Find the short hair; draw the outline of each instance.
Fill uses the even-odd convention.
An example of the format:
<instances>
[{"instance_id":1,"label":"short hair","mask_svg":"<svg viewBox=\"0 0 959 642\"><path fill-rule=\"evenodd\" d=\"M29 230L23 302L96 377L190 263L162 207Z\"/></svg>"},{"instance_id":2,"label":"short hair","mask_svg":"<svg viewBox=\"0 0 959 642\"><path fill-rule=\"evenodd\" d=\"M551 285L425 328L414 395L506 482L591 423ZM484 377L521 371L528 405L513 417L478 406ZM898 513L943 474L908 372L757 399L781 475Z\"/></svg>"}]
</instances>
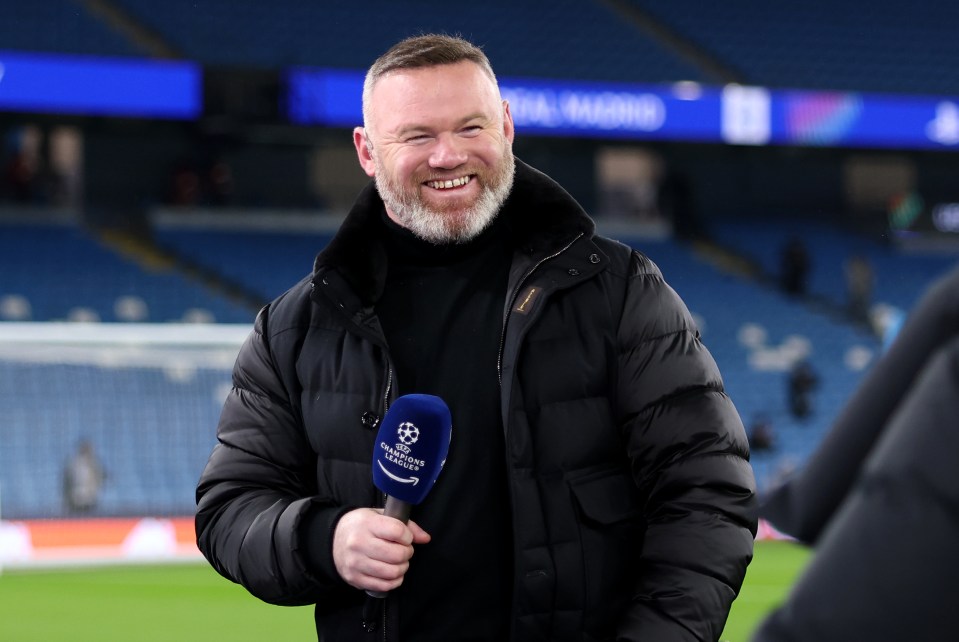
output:
<instances>
[{"instance_id":1,"label":"short hair","mask_svg":"<svg viewBox=\"0 0 959 642\"><path fill-rule=\"evenodd\" d=\"M497 81L490 62L481 48L460 37L441 34L425 34L407 38L395 44L375 61L367 71L364 82L362 98L364 125L368 119L368 113L373 87L380 78L396 70L411 69L454 64L465 61L472 62L481 68L496 85Z\"/></svg>"}]
</instances>

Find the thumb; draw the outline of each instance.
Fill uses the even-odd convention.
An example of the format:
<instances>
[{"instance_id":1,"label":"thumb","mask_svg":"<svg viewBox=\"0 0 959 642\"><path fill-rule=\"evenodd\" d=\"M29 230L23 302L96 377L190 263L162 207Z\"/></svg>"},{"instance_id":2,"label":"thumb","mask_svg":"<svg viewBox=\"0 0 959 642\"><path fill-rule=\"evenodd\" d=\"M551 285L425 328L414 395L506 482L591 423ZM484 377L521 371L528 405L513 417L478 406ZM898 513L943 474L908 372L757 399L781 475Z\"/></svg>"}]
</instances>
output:
<instances>
[{"instance_id":1,"label":"thumb","mask_svg":"<svg viewBox=\"0 0 959 642\"><path fill-rule=\"evenodd\" d=\"M413 544L423 544L428 543L431 539L431 535L423 529L414 521L410 520L407 524L413 535Z\"/></svg>"}]
</instances>

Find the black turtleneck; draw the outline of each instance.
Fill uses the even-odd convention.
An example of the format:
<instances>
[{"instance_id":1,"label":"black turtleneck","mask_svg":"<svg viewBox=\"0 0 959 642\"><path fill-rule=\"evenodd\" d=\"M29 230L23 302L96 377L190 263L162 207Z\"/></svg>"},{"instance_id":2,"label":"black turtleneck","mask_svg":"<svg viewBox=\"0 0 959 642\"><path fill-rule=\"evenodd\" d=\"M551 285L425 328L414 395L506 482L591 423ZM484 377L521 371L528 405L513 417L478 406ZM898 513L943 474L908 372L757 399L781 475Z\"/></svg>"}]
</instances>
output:
<instances>
[{"instance_id":1,"label":"black turtleneck","mask_svg":"<svg viewBox=\"0 0 959 642\"><path fill-rule=\"evenodd\" d=\"M448 462L426 500L413 508L411 518L432 535L432 542L417 547L403 585L395 593L399 601L400 639L406 641L489 640L508 639L512 578L512 538L497 363L511 252L503 224L497 222L470 243L437 245L421 240L383 215L388 265L384 294L375 305L390 349L398 394L421 393L438 395L448 403L454 420Z\"/></svg>"}]
</instances>

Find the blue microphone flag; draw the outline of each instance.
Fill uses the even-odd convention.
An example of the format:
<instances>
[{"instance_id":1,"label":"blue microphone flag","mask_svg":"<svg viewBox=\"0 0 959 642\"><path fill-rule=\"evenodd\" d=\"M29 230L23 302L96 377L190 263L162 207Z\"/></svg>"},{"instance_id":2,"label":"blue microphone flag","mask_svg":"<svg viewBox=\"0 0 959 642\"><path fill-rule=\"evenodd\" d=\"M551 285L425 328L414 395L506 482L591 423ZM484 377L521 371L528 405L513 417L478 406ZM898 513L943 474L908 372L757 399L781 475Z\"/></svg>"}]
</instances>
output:
<instances>
[{"instance_id":1,"label":"blue microphone flag","mask_svg":"<svg viewBox=\"0 0 959 642\"><path fill-rule=\"evenodd\" d=\"M445 462L450 444L452 423L451 413L445 402L437 396L422 394L409 394L397 398L386 413L378 432L373 457L373 481L376 487L391 497L414 505L422 502L438 477Z\"/></svg>"}]
</instances>

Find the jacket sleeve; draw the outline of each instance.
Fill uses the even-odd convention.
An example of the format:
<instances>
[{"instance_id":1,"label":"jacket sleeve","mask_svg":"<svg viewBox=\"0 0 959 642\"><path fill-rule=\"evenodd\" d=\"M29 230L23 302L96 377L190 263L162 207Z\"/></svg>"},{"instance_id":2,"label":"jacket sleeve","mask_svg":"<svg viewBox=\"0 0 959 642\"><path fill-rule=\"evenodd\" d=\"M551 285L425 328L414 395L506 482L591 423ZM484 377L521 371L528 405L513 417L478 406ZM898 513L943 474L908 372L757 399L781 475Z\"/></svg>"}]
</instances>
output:
<instances>
[{"instance_id":1,"label":"jacket sleeve","mask_svg":"<svg viewBox=\"0 0 959 642\"><path fill-rule=\"evenodd\" d=\"M197 486L196 540L202 553L219 573L245 587L254 595L267 602L284 605L301 605L320 601L325 591L344 585L336 573L329 543L301 542L301 533L330 533L343 510L316 496L315 457L275 365L266 334L269 306L259 313L252 333L241 348L234 367L233 386L224 405L217 430L217 442ZM316 550L325 551L317 560Z\"/></svg>"},{"instance_id":2,"label":"jacket sleeve","mask_svg":"<svg viewBox=\"0 0 959 642\"><path fill-rule=\"evenodd\" d=\"M860 474L817 541L815 553L783 604L769 615L753 637L752 642L831 642L851 640L955 640L955 606L959 600L955 571L959 565L959 477L954 473L959 437L954 418L959 410L959 338L953 337L929 356L890 418L860 469Z\"/></svg>"},{"instance_id":3,"label":"jacket sleeve","mask_svg":"<svg viewBox=\"0 0 959 642\"><path fill-rule=\"evenodd\" d=\"M634 479L644 500L647 528L630 607L619 628L619 640L718 640L751 558L756 528L756 494L745 431L735 407L725 393L718 367L702 343L690 314L677 294L665 283L657 267L641 254L634 252L618 339L620 346L620 388L618 392L622 423Z\"/></svg>"},{"instance_id":4,"label":"jacket sleeve","mask_svg":"<svg viewBox=\"0 0 959 642\"><path fill-rule=\"evenodd\" d=\"M802 471L774 489L761 501L760 514L780 530L807 544L815 544L850 492L863 467L865 460L887 426L889 421L934 353L959 333L959 268L954 268L929 287L911 313L889 350L865 377L815 451L804 464Z\"/></svg>"}]
</instances>

